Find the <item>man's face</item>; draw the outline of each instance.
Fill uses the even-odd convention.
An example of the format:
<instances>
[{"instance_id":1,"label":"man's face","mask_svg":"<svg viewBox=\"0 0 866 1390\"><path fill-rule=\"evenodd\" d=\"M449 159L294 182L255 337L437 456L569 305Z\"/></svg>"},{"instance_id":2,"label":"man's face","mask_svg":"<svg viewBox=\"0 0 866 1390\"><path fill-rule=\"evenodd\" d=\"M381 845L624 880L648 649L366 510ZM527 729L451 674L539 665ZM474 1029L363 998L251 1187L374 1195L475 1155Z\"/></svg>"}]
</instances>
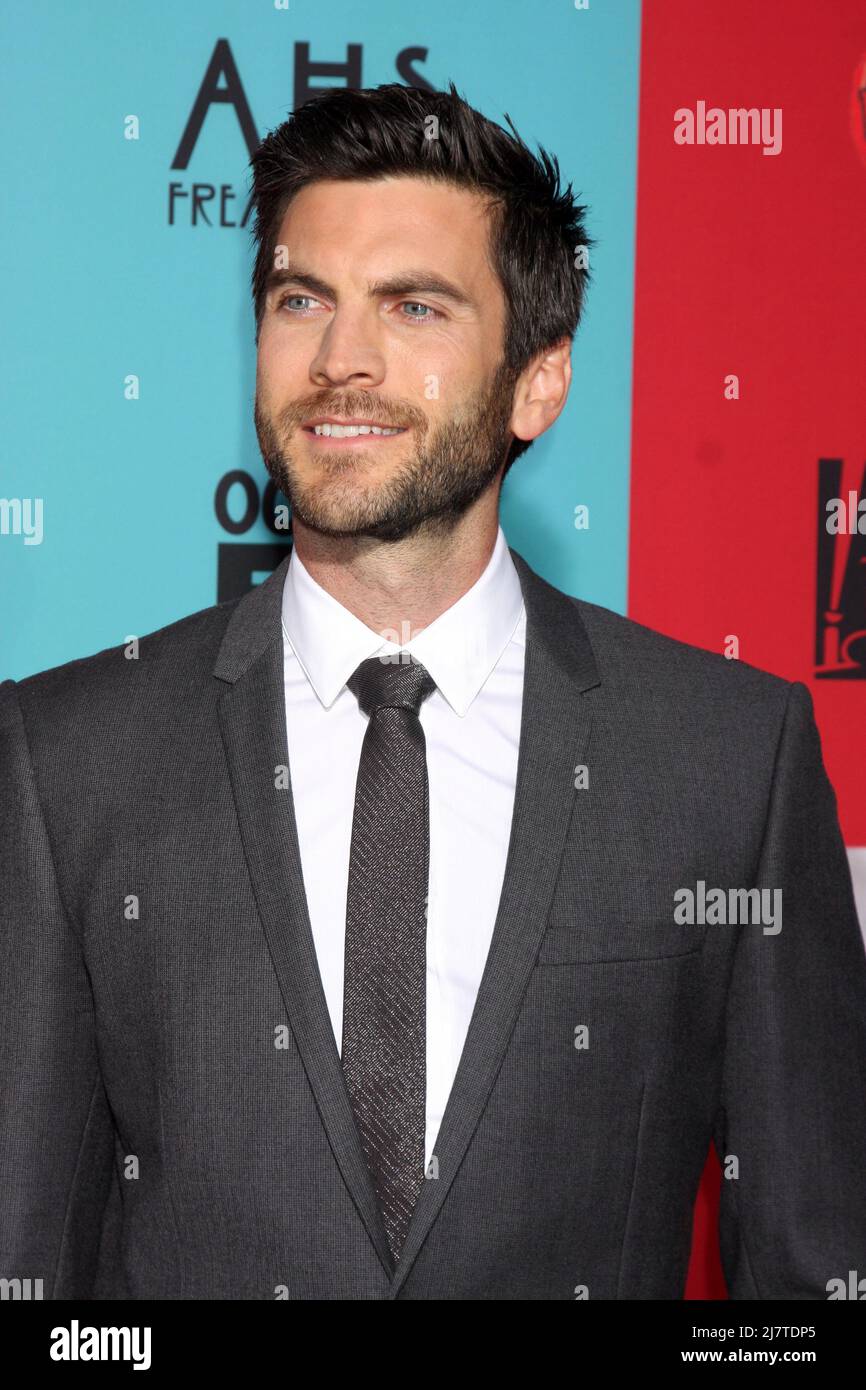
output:
<instances>
[{"instance_id":1,"label":"man's face","mask_svg":"<svg viewBox=\"0 0 866 1390\"><path fill-rule=\"evenodd\" d=\"M471 192L412 176L363 182L323 181L305 187L290 204L277 236L276 279L268 291L261 323L258 351L255 422L264 462L301 522L322 534L398 540L425 525L451 525L498 476L510 444L514 379L501 370L507 309L501 284L488 263L488 219L480 199ZM343 437L314 430L315 420L364 421L400 433Z\"/></svg>"}]
</instances>

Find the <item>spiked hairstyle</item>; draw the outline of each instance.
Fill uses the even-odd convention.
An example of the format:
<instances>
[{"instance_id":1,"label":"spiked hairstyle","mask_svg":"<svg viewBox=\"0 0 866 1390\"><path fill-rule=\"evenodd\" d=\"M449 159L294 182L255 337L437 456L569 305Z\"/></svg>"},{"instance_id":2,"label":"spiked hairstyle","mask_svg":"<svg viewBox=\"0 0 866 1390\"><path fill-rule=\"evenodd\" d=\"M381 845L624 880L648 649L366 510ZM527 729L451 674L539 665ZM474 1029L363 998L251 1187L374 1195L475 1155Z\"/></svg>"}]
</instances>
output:
<instances>
[{"instance_id":1,"label":"spiked hairstyle","mask_svg":"<svg viewBox=\"0 0 866 1390\"><path fill-rule=\"evenodd\" d=\"M258 343L269 272L273 264L277 237L289 202L303 187L318 180L363 180L402 175L438 179L486 197L490 222L489 259L503 289L506 302L506 328L502 369L514 380L539 355L577 332L589 278L586 258L577 252L594 244L584 228L585 206L576 202L571 186L561 189L558 160L541 147L537 156L526 146L506 113L510 133L482 115L459 96L452 82L448 91L430 91L394 83L370 89L333 88L311 98L263 140L251 159L254 218L252 235L257 247L251 280ZM507 467L530 446L528 441L513 440Z\"/></svg>"}]
</instances>

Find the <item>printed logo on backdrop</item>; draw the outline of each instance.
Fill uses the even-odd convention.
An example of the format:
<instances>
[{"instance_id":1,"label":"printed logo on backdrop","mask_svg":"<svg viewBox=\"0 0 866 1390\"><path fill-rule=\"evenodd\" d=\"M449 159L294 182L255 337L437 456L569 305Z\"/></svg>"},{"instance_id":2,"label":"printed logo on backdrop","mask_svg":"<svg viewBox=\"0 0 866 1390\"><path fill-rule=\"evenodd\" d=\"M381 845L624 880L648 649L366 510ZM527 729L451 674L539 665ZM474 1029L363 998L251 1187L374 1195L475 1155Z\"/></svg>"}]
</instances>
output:
<instances>
[{"instance_id":1,"label":"printed logo on backdrop","mask_svg":"<svg viewBox=\"0 0 866 1390\"><path fill-rule=\"evenodd\" d=\"M193 159L198 139L213 106L231 105L249 156L253 155L261 139L254 119L251 105L228 39L217 39L170 166L172 170L187 170ZM253 208L246 188L240 190L218 171L209 171L209 176L191 181L170 181L168 192L168 222L170 226L246 228ZM340 86L356 89L364 85L362 44L346 44L345 59L311 61L309 42L295 42L291 110L296 110L318 92ZM427 59L427 47L408 47L395 54L396 76L408 85L431 92L435 88L410 65ZM238 162L232 152L231 164ZM313 84L315 79L328 79Z\"/></svg>"},{"instance_id":2,"label":"printed logo on backdrop","mask_svg":"<svg viewBox=\"0 0 866 1390\"><path fill-rule=\"evenodd\" d=\"M244 470L236 469L226 473L218 482L214 499L216 517L223 530L234 536L245 534L253 527L259 515L275 538L274 542L223 542L218 544L217 569L217 603L238 598L263 581L290 552L291 522L289 505L272 480L268 481L260 497L258 487L252 475Z\"/></svg>"},{"instance_id":3,"label":"printed logo on backdrop","mask_svg":"<svg viewBox=\"0 0 866 1390\"><path fill-rule=\"evenodd\" d=\"M852 87L850 110L850 122L852 138L860 160L866 167L866 53L864 53L856 65Z\"/></svg>"},{"instance_id":4,"label":"printed logo on backdrop","mask_svg":"<svg viewBox=\"0 0 866 1390\"><path fill-rule=\"evenodd\" d=\"M859 489L853 485L853 474L842 459L819 459L817 518L817 556L815 666L815 678L866 679L866 464L861 474Z\"/></svg>"}]
</instances>

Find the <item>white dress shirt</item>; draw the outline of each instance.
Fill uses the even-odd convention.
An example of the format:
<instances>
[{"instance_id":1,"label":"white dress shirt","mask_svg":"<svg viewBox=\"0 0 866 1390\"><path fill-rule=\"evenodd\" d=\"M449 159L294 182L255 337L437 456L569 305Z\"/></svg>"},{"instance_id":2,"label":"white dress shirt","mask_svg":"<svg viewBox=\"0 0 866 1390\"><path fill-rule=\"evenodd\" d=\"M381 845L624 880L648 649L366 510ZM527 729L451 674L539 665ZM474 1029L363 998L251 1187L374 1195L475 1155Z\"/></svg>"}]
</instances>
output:
<instances>
[{"instance_id":1,"label":"white dress shirt","mask_svg":"<svg viewBox=\"0 0 866 1390\"><path fill-rule=\"evenodd\" d=\"M425 1168L429 1163L469 1026L497 914L511 829L522 707L526 618L520 582L500 526L492 555L482 575L462 597L408 643L383 640L318 584L293 550L283 590L284 680L290 773L305 889L318 965L337 1045L341 1052L346 904L355 788L367 718L346 683L361 661L379 653L409 650L424 666L438 686L420 707L428 767L430 837L426 969L426 1105Z\"/></svg>"}]
</instances>

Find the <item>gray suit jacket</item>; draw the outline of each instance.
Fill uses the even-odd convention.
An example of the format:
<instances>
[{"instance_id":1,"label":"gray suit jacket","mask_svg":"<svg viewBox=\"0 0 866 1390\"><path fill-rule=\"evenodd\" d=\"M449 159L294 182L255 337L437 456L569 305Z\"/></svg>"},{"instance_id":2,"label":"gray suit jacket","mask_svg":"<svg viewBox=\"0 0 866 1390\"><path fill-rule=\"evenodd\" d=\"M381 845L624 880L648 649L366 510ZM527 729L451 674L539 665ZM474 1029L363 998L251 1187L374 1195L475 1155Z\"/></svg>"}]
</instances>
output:
<instances>
[{"instance_id":1,"label":"gray suit jacket","mask_svg":"<svg viewBox=\"0 0 866 1390\"><path fill-rule=\"evenodd\" d=\"M866 964L846 857L807 688L679 642L550 587L513 550L528 610L525 692L513 826L499 911L474 1014L436 1146L438 1175L424 1182L402 1257L394 1269L344 1084L317 966L305 898L291 791L275 787L275 768L287 765L280 592L288 560L244 598L207 609L142 639L138 660L115 648L0 688L2 887L2 1123L0 1127L0 1278L43 1278L46 1297L205 1299L678 1299L683 1295L695 1195L711 1140L732 1174L722 1182L721 1237L726 1276L733 1298L825 1299L828 1280L866 1272ZM677 921L674 893L715 888L782 889L782 928Z\"/></svg>"}]
</instances>

